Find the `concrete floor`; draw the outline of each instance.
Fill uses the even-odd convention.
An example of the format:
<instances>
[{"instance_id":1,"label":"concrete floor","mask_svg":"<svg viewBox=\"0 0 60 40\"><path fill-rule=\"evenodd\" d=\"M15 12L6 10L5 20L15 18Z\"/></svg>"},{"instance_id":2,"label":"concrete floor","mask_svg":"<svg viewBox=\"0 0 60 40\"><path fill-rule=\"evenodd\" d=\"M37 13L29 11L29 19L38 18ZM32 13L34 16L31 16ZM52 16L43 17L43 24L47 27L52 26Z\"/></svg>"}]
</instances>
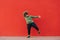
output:
<instances>
[{"instance_id":1,"label":"concrete floor","mask_svg":"<svg viewBox=\"0 0 60 40\"><path fill-rule=\"evenodd\" d=\"M22 37L10 37L12 36L9 37L5 36L7 37L0 36L0 40L60 40L60 36L38 36L36 37L34 36L30 38Z\"/></svg>"}]
</instances>

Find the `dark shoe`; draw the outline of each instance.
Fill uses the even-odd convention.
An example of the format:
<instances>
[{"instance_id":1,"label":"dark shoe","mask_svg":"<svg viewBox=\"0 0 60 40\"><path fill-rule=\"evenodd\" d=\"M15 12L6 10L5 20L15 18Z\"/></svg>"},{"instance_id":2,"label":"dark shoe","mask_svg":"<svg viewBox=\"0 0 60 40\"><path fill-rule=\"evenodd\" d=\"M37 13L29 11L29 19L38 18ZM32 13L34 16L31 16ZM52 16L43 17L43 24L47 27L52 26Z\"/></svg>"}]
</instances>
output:
<instances>
[{"instance_id":1,"label":"dark shoe","mask_svg":"<svg viewBox=\"0 0 60 40\"><path fill-rule=\"evenodd\" d=\"M30 36L26 37L29 38L30 38Z\"/></svg>"},{"instance_id":2,"label":"dark shoe","mask_svg":"<svg viewBox=\"0 0 60 40\"><path fill-rule=\"evenodd\" d=\"M40 34L40 31L38 31L38 34Z\"/></svg>"}]
</instances>

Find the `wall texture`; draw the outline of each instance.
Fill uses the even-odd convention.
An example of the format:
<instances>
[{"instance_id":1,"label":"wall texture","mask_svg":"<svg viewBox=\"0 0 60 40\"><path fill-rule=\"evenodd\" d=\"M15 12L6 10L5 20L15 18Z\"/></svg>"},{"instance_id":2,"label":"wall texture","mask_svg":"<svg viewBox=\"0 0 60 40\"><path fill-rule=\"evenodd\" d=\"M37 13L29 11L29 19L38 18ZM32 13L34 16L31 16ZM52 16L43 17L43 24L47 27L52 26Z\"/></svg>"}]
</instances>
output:
<instances>
[{"instance_id":1,"label":"wall texture","mask_svg":"<svg viewBox=\"0 0 60 40\"><path fill-rule=\"evenodd\" d=\"M31 35L34 36L41 36L39 35L44 36L60 36L60 0L0 0L0 36L26 36L27 34L27 29L26 25L27 27L25 20L23 16L23 12L26 10L28 10L29 14L33 15L34 16L39 16L40 14L41 18L40 20L39 18L33 19L35 23L36 23L39 28L41 32L41 33L42 34L38 35L36 30L33 28L31 30Z\"/></svg>"}]
</instances>

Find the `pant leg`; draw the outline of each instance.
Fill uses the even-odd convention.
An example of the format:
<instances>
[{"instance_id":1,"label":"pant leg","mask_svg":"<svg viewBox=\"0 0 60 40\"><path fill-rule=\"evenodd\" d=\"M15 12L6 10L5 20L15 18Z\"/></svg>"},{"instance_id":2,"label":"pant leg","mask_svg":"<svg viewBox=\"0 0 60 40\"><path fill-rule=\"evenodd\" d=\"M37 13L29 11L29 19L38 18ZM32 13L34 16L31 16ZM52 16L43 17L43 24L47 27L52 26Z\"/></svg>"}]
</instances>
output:
<instances>
[{"instance_id":1,"label":"pant leg","mask_svg":"<svg viewBox=\"0 0 60 40\"><path fill-rule=\"evenodd\" d=\"M30 35L31 25L32 24L27 24L28 34L29 35Z\"/></svg>"},{"instance_id":2,"label":"pant leg","mask_svg":"<svg viewBox=\"0 0 60 40\"><path fill-rule=\"evenodd\" d=\"M34 27L38 32L39 30L39 29L35 23L32 23L32 27Z\"/></svg>"}]
</instances>

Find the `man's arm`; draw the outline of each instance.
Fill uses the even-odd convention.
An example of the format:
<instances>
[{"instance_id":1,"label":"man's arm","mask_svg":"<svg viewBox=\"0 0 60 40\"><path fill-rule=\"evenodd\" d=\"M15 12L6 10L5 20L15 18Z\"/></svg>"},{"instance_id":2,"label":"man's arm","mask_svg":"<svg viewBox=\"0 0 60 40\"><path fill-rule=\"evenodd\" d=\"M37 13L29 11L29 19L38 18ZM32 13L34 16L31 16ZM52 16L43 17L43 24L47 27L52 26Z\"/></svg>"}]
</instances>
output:
<instances>
[{"instance_id":1,"label":"man's arm","mask_svg":"<svg viewBox=\"0 0 60 40\"><path fill-rule=\"evenodd\" d=\"M33 18L41 18L41 16L30 16Z\"/></svg>"}]
</instances>

